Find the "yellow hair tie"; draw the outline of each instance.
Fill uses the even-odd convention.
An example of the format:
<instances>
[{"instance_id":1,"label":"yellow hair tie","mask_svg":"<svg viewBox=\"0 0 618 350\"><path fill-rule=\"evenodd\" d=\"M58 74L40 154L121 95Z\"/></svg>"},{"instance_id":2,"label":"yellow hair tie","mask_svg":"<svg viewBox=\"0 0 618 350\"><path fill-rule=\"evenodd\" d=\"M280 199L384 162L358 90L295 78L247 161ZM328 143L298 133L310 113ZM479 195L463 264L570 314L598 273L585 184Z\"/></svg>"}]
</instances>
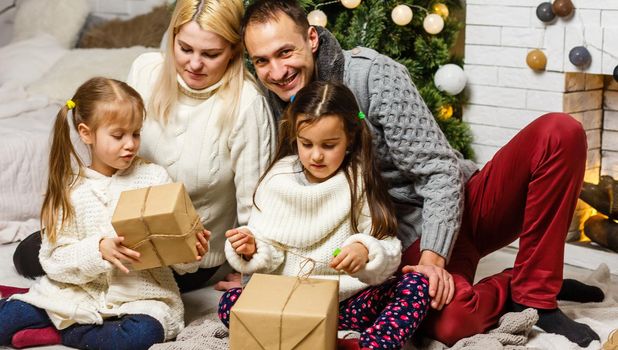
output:
<instances>
[{"instance_id":1,"label":"yellow hair tie","mask_svg":"<svg viewBox=\"0 0 618 350\"><path fill-rule=\"evenodd\" d=\"M72 110L76 106L75 102L70 99L66 101L66 105L69 110Z\"/></svg>"}]
</instances>

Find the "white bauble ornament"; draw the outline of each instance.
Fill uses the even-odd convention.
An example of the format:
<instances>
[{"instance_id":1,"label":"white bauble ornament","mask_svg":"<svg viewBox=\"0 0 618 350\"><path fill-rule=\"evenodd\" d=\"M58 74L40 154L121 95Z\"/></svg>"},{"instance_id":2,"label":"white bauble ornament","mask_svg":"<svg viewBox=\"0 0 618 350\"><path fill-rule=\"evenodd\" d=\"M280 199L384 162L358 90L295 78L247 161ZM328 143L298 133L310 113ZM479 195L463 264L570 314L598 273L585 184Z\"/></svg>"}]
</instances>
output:
<instances>
[{"instance_id":1,"label":"white bauble ornament","mask_svg":"<svg viewBox=\"0 0 618 350\"><path fill-rule=\"evenodd\" d=\"M341 0L342 5L345 7L349 9L353 9L357 7L358 7L361 2L361 0Z\"/></svg>"},{"instance_id":2,"label":"white bauble ornament","mask_svg":"<svg viewBox=\"0 0 618 350\"><path fill-rule=\"evenodd\" d=\"M412 9L406 5L402 4L397 6L392 10L391 15L393 22L400 26L404 26L410 23L412 19L413 15Z\"/></svg>"},{"instance_id":3,"label":"white bauble ornament","mask_svg":"<svg viewBox=\"0 0 618 350\"><path fill-rule=\"evenodd\" d=\"M457 65L453 64L445 64L447 65L440 66L434 76L434 83L438 90L443 91L450 95L456 95L460 93L464 88L466 84L466 76L462 68Z\"/></svg>"},{"instance_id":4,"label":"white bauble ornament","mask_svg":"<svg viewBox=\"0 0 618 350\"><path fill-rule=\"evenodd\" d=\"M319 26L325 27L327 23L327 18L326 14L322 11L318 9L311 11L307 16L308 21L310 25Z\"/></svg>"},{"instance_id":5,"label":"white bauble ornament","mask_svg":"<svg viewBox=\"0 0 618 350\"><path fill-rule=\"evenodd\" d=\"M444 21L443 19L440 15L436 14L428 14L425 18L423 22L423 26L426 32L430 34L437 34L441 32L444 27Z\"/></svg>"}]
</instances>

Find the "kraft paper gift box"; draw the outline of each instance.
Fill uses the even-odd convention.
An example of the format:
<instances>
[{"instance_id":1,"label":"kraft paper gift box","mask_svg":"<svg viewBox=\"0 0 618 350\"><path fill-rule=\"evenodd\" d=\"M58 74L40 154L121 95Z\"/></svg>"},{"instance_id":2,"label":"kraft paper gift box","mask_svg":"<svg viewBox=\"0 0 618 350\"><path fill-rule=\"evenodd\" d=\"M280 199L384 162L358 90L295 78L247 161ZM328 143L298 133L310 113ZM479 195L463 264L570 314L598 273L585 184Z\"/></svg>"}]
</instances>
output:
<instances>
[{"instance_id":1,"label":"kraft paper gift box","mask_svg":"<svg viewBox=\"0 0 618 350\"><path fill-rule=\"evenodd\" d=\"M112 219L112 224L118 236L126 237L122 245L140 252L140 262L131 264L131 270L140 270L180 263L194 262L197 256L196 241L196 232L204 229L182 182L167 184L122 192L115 209Z\"/></svg>"},{"instance_id":2,"label":"kraft paper gift box","mask_svg":"<svg viewBox=\"0 0 618 350\"><path fill-rule=\"evenodd\" d=\"M333 280L315 279L303 279L298 277L258 274L254 274L231 310L230 317L230 349L234 350L249 349L279 350L292 349L323 349L330 350L336 348L338 317L338 282Z\"/></svg>"}]
</instances>

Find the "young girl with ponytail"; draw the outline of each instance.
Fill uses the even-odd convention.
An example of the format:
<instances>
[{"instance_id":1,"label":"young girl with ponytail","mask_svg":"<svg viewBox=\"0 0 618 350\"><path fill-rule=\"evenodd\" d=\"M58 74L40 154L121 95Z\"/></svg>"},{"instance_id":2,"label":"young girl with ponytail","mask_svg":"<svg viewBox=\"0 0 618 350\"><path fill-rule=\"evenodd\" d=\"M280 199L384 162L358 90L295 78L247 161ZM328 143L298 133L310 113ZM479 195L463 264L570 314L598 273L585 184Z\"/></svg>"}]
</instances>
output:
<instances>
[{"instance_id":1,"label":"young girl with ponytail","mask_svg":"<svg viewBox=\"0 0 618 350\"><path fill-rule=\"evenodd\" d=\"M19 347L56 344L82 349L147 349L153 344L175 337L184 326L183 316L184 312L179 291L170 268L162 267L132 272L123 264L139 260L139 253L124 246L122 232L116 233L111 225L111 218L121 191L168 183L170 179L164 168L135 158L140 146L140 131L145 114L143 101L135 90L123 82L104 78L92 78L79 87L76 93L60 110L55 120L49 163L49 178L41 214L43 234L39 259L46 274L24 294L16 294L8 299L0 299L0 345ZM209 231L198 232L196 263L173 265L174 270L181 272L195 271L206 250ZM91 157L90 165L86 166L77 154L70 138L70 123L88 147Z\"/></svg>"}]
</instances>

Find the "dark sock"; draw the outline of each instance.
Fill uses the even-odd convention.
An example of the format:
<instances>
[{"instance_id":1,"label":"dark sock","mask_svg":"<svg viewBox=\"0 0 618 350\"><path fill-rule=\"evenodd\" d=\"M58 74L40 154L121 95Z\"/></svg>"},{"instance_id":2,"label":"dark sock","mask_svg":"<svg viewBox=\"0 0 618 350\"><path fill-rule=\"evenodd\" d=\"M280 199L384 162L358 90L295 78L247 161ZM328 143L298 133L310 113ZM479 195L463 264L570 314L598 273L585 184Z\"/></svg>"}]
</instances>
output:
<instances>
[{"instance_id":1,"label":"dark sock","mask_svg":"<svg viewBox=\"0 0 618 350\"><path fill-rule=\"evenodd\" d=\"M564 279L561 289L557 297L558 300L572 301L585 303L588 302L601 302L604 300L605 296L602 290L595 286L588 285L576 280L572 279Z\"/></svg>"},{"instance_id":2,"label":"dark sock","mask_svg":"<svg viewBox=\"0 0 618 350\"><path fill-rule=\"evenodd\" d=\"M559 308L553 309L538 309L534 308L538 311L539 319L536 324L540 328L544 330L545 332L559 334L564 336L572 342L576 343L581 347L586 347L594 340L600 340L598 334L591 329L588 325L576 322L564 314ZM517 312L522 311L530 307L513 302L513 310Z\"/></svg>"}]
</instances>

